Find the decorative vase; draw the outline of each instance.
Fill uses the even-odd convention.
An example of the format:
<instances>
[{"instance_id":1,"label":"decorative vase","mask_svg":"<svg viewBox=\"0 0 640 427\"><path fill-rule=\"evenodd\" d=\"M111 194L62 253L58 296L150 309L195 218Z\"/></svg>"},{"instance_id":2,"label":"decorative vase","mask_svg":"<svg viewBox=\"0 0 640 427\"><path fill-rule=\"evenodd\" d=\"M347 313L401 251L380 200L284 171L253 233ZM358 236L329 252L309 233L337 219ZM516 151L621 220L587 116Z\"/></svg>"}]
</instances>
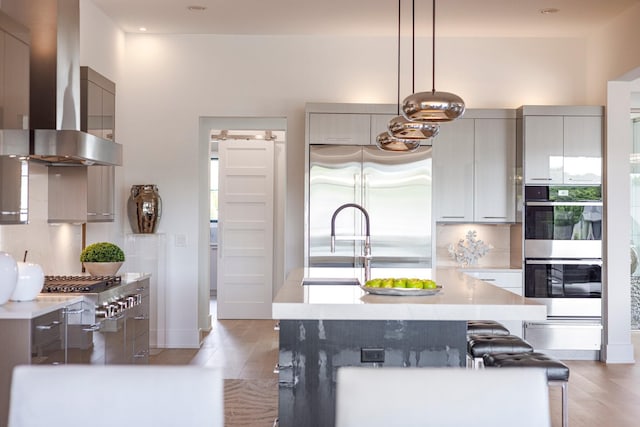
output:
<instances>
[{"instance_id":1,"label":"decorative vase","mask_svg":"<svg viewBox=\"0 0 640 427\"><path fill-rule=\"evenodd\" d=\"M11 255L5 252L0 252L0 305L6 303L9 299L14 291L18 280L18 268L17 263Z\"/></svg>"},{"instance_id":2,"label":"decorative vase","mask_svg":"<svg viewBox=\"0 0 640 427\"><path fill-rule=\"evenodd\" d=\"M132 185L130 195L127 204L127 211L130 224L133 232L138 234L151 233L155 233L161 216L162 206L162 201L156 185Z\"/></svg>"},{"instance_id":3,"label":"decorative vase","mask_svg":"<svg viewBox=\"0 0 640 427\"><path fill-rule=\"evenodd\" d=\"M83 265L89 274L93 276L114 276L120 268L124 262L83 262Z\"/></svg>"},{"instance_id":4,"label":"decorative vase","mask_svg":"<svg viewBox=\"0 0 640 427\"><path fill-rule=\"evenodd\" d=\"M631 243L630 250L630 271L631 275L633 275L638 267L639 261L639 259L637 251L634 245L632 244Z\"/></svg>"}]
</instances>

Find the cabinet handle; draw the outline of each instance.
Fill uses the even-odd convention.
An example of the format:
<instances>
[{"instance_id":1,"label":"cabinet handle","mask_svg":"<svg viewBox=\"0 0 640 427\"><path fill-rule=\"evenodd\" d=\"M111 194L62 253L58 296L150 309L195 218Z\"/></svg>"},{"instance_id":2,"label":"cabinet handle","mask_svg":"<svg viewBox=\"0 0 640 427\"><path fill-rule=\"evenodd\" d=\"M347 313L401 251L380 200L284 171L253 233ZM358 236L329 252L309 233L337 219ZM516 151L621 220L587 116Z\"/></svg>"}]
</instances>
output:
<instances>
[{"instance_id":1,"label":"cabinet handle","mask_svg":"<svg viewBox=\"0 0 640 427\"><path fill-rule=\"evenodd\" d=\"M17 215L21 213L18 211L1 211L0 214L5 215Z\"/></svg>"},{"instance_id":2,"label":"cabinet handle","mask_svg":"<svg viewBox=\"0 0 640 427\"><path fill-rule=\"evenodd\" d=\"M98 324L94 324L86 328L81 329L85 332L92 332L99 331L100 329L100 325Z\"/></svg>"},{"instance_id":3,"label":"cabinet handle","mask_svg":"<svg viewBox=\"0 0 640 427\"><path fill-rule=\"evenodd\" d=\"M145 315L142 315L134 317L134 320L148 320L149 318L149 317Z\"/></svg>"},{"instance_id":4,"label":"cabinet handle","mask_svg":"<svg viewBox=\"0 0 640 427\"><path fill-rule=\"evenodd\" d=\"M141 350L141 351L132 356L135 358L143 358L147 357L149 352L146 350Z\"/></svg>"},{"instance_id":5,"label":"cabinet handle","mask_svg":"<svg viewBox=\"0 0 640 427\"><path fill-rule=\"evenodd\" d=\"M145 290L146 289L143 285L143 287L136 288L136 290L137 292L141 292Z\"/></svg>"},{"instance_id":6,"label":"cabinet handle","mask_svg":"<svg viewBox=\"0 0 640 427\"><path fill-rule=\"evenodd\" d=\"M532 181L552 181L552 178L531 178Z\"/></svg>"},{"instance_id":7,"label":"cabinet handle","mask_svg":"<svg viewBox=\"0 0 640 427\"><path fill-rule=\"evenodd\" d=\"M59 321L54 321L47 325L37 325L36 328L38 330L50 330L55 327L59 326L62 323Z\"/></svg>"},{"instance_id":8,"label":"cabinet handle","mask_svg":"<svg viewBox=\"0 0 640 427\"><path fill-rule=\"evenodd\" d=\"M452 219L464 219L464 216L448 216L444 215L442 216L441 217L441 218Z\"/></svg>"},{"instance_id":9,"label":"cabinet handle","mask_svg":"<svg viewBox=\"0 0 640 427\"><path fill-rule=\"evenodd\" d=\"M99 215L97 213L87 212L87 216L95 216Z\"/></svg>"},{"instance_id":10,"label":"cabinet handle","mask_svg":"<svg viewBox=\"0 0 640 427\"><path fill-rule=\"evenodd\" d=\"M483 216L484 219L506 219L506 217L504 216Z\"/></svg>"},{"instance_id":11,"label":"cabinet handle","mask_svg":"<svg viewBox=\"0 0 640 427\"><path fill-rule=\"evenodd\" d=\"M86 310L83 308L79 308L81 309L64 309L64 314L69 315L80 314L84 312Z\"/></svg>"},{"instance_id":12,"label":"cabinet handle","mask_svg":"<svg viewBox=\"0 0 640 427\"><path fill-rule=\"evenodd\" d=\"M484 281L488 282L492 282L497 280L494 278L480 278L478 279Z\"/></svg>"},{"instance_id":13,"label":"cabinet handle","mask_svg":"<svg viewBox=\"0 0 640 427\"><path fill-rule=\"evenodd\" d=\"M592 182L592 180L588 179L580 179L572 178L568 178L569 181L582 182Z\"/></svg>"},{"instance_id":14,"label":"cabinet handle","mask_svg":"<svg viewBox=\"0 0 640 427\"><path fill-rule=\"evenodd\" d=\"M293 368L293 364L285 365L276 364L273 371L274 374L279 374L281 370L287 369L291 369Z\"/></svg>"}]
</instances>

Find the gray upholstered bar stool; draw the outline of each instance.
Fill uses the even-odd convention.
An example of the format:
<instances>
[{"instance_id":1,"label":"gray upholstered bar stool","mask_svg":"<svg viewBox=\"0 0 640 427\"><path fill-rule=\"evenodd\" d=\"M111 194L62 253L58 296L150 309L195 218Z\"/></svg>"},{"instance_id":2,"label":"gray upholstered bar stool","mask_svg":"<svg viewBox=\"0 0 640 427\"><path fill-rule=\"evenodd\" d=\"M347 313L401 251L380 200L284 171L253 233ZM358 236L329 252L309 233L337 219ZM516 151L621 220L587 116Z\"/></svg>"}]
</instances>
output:
<instances>
[{"instance_id":1,"label":"gray upholstered bar stool","mask_svg":"<svg viewBox=\"0 0 640 427\"><path fill-rule=\"evenodd\" d=\"M467 335L467 353L470 360L471 367L475 369L483 367L483 355L491 353L520 353L533 352L533 347L523 339L514 335L487 335L480 334L476 335Z\"/></svg>"},{"instance_id":2,"label":"gray upholstered bar stool","mask_svg":"<svg viewBox=\"0 0 640 427\"><path fill-rule=\"evenodd\" d=\"M546 371L548 384L553 385L560 386L562 390L562 427L568 427L568 393L569 367L559 360L539 352L520 352L516 353L488 353L483 356L483 362L485 367L529 367L544 368Z\"/></svg>"},{"instance_id":3,"label":"gray upholstered bar stool","mask_svg":"<svg viewBox=\"0 0 640 427\"><path fill-rule=\"evenodd\" d=\"M505 326L500 323L496 321L490 320L468 320L467 323L467 335L510 335L509 330Z\"/></svg>"}]
</instances>

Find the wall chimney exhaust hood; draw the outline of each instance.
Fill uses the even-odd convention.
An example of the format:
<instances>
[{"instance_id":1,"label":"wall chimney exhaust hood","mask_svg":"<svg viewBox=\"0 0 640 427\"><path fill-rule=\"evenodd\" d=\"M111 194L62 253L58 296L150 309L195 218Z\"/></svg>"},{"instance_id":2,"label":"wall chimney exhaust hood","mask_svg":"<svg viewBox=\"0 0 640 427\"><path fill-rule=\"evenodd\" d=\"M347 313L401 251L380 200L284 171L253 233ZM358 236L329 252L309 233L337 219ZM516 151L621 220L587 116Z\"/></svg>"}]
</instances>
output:
<instances>
[{"instance_id":1,"label":"wall chimney exhaust hood","mask_svg":"<svg viewBox=\"0 0 640 427\"><path fill-rule=\"evenodd\" d=\"M118 166L122 164L122 146L116 142L80 131L80 70L79 57L80 53L79 0L2 0L1 5L2 10L11 17L29 28L31 34L30 65L30 104L29 159L49 164L86 166L93 165Z\"/></svg>"}]
</instances>

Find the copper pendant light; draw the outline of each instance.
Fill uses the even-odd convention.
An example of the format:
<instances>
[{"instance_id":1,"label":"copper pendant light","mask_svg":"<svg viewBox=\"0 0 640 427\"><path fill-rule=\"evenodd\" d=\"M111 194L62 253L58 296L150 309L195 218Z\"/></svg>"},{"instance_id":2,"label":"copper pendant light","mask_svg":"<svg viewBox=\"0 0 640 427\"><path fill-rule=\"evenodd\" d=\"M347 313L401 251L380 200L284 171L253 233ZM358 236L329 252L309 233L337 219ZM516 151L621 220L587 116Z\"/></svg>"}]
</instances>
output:
<instances>
[{"instance_id":1,"label":"copper pendant light","mask_svg":"<svg viewBox=\"0 0 640 427\"><path fill-rule=\"evenodd\" d=\"M401 34L401 0L398 0L398 64L397 68L398 82L397 96L398 116L392 119L388 125L388 131L378 135L376 139L376 144L381 150L388 151L414 151L419 147L421 142L437 135L439 128L437 124L422 122L409 121L404 116L400 115L400 56Z\"/></svg>"},{"instance_id":2,"label":"copper pendant light","mask_svg":"<svg viewBox=\"0 0 640 427\"><path fill-rule=\"evenodd\" d=\"M434 123L452 121L462 116L465 110L465 103L460 97L452 93L435 91L435 29L436 7L436 0L432 0L432 90L427 92L414 93L403 100L403 116L410 121ZM415 0L413 0L413 4L415 5ZM415 49L413 54L415 57Z\"/></svg>"}]
</instances>

